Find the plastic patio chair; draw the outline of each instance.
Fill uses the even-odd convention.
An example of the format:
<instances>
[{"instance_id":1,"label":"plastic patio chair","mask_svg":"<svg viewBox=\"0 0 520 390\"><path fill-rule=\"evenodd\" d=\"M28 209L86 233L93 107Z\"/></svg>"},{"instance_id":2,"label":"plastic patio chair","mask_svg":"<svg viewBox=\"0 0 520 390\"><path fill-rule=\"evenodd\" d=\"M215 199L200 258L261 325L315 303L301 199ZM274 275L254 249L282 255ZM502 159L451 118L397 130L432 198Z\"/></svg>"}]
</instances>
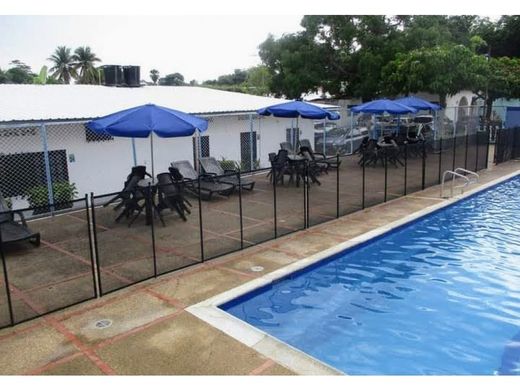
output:
<instances>
[{"instance_id":1,"label":"plastic patio chair","mask_svg":"<svg viewBox=\"0 0 520 390\"><path fill-rule=\"evenodd\" d=\"M200 189L199 186L199 175L188 160L182 160L171 163L171 168L175 168L182 175L187 190L194 195L205 200L210 200L213 194L217 193L218 195L229 196L234 192L235 187L233 184L217 182L211 175L200 175ZM173 176L175 173L170 169L170 172Z\"/></svg>"},{"instance_id":2,"label":"plastic patio chair","mask_svg":"<svg viewBox=\"0 0 520 390\"><path fill-rule=\"evenodd\" d=\"M341 165L341 161L337 161L336 156L326 156L325 154L317 152L314 151L310 142L308 139L303 139L299 141L300 149L303 147L307 148L314 161L319 162L321 161L319 160L326 160L327 164L327 168L332 168L337 169Z\"/></svg>"},{"instance_id":3,"label":"plastic patio chair","mask_svg":"<svg viewBox=\"0 0 520 390\"><path fill-rule=\"evenodd\" d=\"M124 207L120 214L116 217L115 221L119 222L124 215L127 219L131 219L128 224L129 228L136 219L137 219L144 209L146 205L146 199L144 193L138 188L137 183L142 179L138 176L132 176L129 181L121 193L117 195L121 198L121 203L120 207Z\"/></svg>"},{"instance_id":4,"label":"plastic patio chair","mask_svg":"<svg viewBox=\"0 0 520 390\"><path fill-rule=\"evenodd\" d=\"M27 240L36 246L40 246L40 232L35 233L30 230L27 224L24 216L21 211L12 211L8 206L6 201L1 192L0 193L0 238L2 243L12 243ZM20 221L19 222L15 220L15 214L19 216Z\"/></svg>"},{"instance_id":5,"label":"plastic patio chair","mask_svg":"<svg viewBox=\"0 0 520 390\"><path fill-rule=\"evenodd\" d=\"M240 185L241 188L251 191L253 190L255 183L253 180L246 178L240 177L240 183L237 176L239 171L233 170L224 170L218 162L214 157L204 157L200 159L200 163L206 174L213 175L218 182L232 184L236 186Z\"/></svg>"},{"instance_id":6,"label":"plastic patio chair","mask_svg":"<svg viewBox=\"0 0 520 390\"><path fill-rule=\"evenodd\" d=\"M187 206L191 206L191 203L184 198L184 183L182 179L182 176L176 168L170 167L170 172L159 173L157 176L158 183L159 203L158 207L160 211L165 208L168 208L173 211L176 211L181 218L185 221L187 221L185 213L191 214L191 209ZM174 177L180 177L180 179L175 180ZM173 171L176 173L171 173Z\"/></svg>"}]
</instances>

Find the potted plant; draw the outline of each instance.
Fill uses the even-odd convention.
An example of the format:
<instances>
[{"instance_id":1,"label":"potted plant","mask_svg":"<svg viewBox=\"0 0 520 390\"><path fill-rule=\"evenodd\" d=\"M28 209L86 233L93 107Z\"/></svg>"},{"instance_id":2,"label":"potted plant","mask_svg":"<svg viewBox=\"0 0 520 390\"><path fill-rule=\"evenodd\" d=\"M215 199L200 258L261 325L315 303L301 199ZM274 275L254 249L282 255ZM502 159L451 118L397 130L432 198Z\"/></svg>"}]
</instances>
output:
<instances>
[{"instance_id":1,"label":"potted plant","mask_svg":"<svg viewBox=\"0 0 520 390\"><path fill-rule=\"evenodd\" d=\"M54 210L60 210L70 208L72 207L72 200L74 200L78 193L76 188L75 183L70 183L66 181L59 182L52 183L52 188L54 200ZM33 208L33 214L41 214L50 212L49 197L47 185L39 185L29 189L25 196L31 208Z\"/></svg>"}]
</instances>

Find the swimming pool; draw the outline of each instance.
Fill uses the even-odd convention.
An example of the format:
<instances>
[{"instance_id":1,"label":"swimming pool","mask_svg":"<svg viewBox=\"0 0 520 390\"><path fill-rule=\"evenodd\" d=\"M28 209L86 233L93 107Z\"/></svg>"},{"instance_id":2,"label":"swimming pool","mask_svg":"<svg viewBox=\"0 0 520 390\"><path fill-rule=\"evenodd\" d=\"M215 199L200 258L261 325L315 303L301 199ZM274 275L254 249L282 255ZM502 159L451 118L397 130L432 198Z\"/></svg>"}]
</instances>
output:
<instances>
[{"instance_id":1,"label":"swimming pool","mask_svg":"<svg viewBox=\"0 0 520 390\"><path fill-rule=\"evenodd\" d=\"M357 375L392 374L520 374L520 176L394 230L383 236L333 256L285 278L223 304L220 308L282 341L346 373Z\"/></svg>"}]
</instances>

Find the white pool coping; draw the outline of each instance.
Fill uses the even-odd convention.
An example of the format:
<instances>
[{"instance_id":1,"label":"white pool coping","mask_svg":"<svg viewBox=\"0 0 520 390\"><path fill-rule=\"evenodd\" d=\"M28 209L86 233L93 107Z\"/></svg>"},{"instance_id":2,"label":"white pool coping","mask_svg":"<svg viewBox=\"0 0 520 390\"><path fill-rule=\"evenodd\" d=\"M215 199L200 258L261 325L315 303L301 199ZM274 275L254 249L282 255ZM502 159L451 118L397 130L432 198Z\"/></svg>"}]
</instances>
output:
<instances>
[{"instance_id":1,"label":"white pool coping","mask_svg":"<svg viewBox=\"0 0 520 390\"><path fill-rule=\"evenodd\" d=\"M375 229L298 261L239 286L191 306L186 309L188 312L279 364L301 375L344 375L346 374L313 357L285 343L218 308L221 305L259 288L267 285L331 256L362 243L375 238L414 220L418 219L507 180L520 174L520 169L510 174L501 177L479 186L453 198L447 199L381 227Z\"/></svg>"}]
</instances>

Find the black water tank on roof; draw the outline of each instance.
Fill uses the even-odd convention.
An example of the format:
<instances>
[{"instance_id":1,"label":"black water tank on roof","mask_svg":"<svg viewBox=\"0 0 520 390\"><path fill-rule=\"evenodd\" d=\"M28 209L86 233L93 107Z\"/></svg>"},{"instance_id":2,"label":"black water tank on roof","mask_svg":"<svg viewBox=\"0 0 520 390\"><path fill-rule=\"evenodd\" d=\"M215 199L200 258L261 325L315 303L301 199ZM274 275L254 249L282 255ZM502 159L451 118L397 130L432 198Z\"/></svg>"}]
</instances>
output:
<instances>
[{"instance_id":1,"label":"black water tank on roof","mask_svg":"<svg viewBox=\"0 0 520 390\"><path fill-rule=\"evenodd\" d=\"M123 66L124 77L126 85L126 86L131 87L139 87L140 85L140 67L138 66Z\"/></svg>"},{"instance_id":2,"label":"black water tank on roof","mask_svg":"<svg viewBox=\"0 0 520 390\"><path fill-rule=\"evenodd\" d=\"M104 79L104 86L120 86L125 83L124 77L124 73L122 67L118 65L103 65Z\"/></svg>"}]
</instances>

